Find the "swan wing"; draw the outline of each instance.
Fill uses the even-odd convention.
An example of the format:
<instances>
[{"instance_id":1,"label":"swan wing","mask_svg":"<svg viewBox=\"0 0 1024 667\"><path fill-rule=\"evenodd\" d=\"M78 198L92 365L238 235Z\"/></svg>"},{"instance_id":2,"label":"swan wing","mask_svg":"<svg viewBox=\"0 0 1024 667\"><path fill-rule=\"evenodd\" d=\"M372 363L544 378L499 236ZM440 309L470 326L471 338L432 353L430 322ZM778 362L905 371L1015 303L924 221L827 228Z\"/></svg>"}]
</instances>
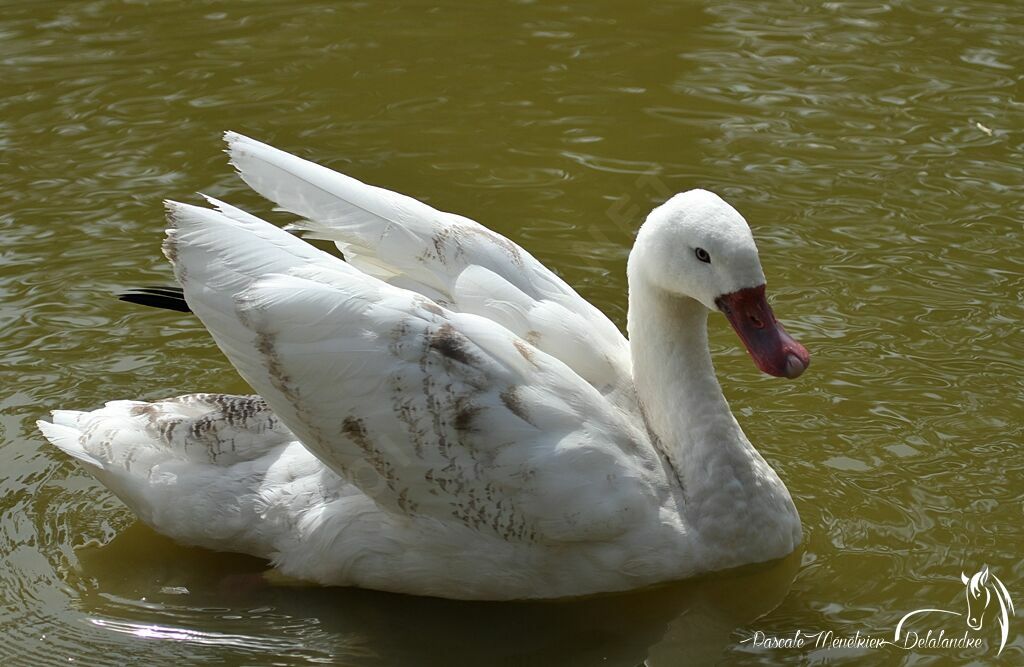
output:
<instances>
[{"instance_id":1,"label":"swan wing","mask_svg":"<svg viewBox=\"0 0 1024 667\"><path fill-rule=\"evenodd\" d=\"M323 462L391 513L461 523L510 541L552 541L604 539L623 533L656 502L658 460L642 427L563 363L490 319L445 308L420 293L385 283L277 228L226 204L214 202L219 211L169 203L171 226L165 247L189 303L241 374L267 402L276 416Z\"/></svg>"},{"instance_id":2,"label":"swan wing","mask_svg":"<svg viewBox=\"0 0 1024 667\"><path fill-rule=\"evenodd\" d=\"M563 361L599 391L624 408L635 410L628 345L624 337L607 317L516 243L463 216L439 211L416 199L362 182L230 131L225 135L232 162L249 186L282 208L305 218L294 226L310 238L334 241L353 267L387 282L418 292L453 311L472 313L493 319L543 351Z\"/></svg>"}]
</instances>

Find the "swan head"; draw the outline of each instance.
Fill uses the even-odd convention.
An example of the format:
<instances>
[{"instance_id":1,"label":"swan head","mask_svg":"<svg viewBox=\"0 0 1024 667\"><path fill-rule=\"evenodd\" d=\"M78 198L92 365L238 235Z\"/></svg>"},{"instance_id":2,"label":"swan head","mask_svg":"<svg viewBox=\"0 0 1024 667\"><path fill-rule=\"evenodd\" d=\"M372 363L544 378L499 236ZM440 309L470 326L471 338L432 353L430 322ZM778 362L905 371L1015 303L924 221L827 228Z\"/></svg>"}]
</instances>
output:
<instances>
[{"instance_id":1,"label":"swan head","mask_svg":"<svg viewBox=\"0 0 1024 667\"><path fill-rule=\"evenodd\" d=\"M809 366L809 352L789 335L775 317L766 297L765 279L752 233L745 219L732 207L714 193L698 189L678 194L653 210L640 230L630 260L630 272L641 271L646 281L669 294L694 299L710 310L723 312L760 370L773 376L795 378Z\"/></svg>"}]
</instances>

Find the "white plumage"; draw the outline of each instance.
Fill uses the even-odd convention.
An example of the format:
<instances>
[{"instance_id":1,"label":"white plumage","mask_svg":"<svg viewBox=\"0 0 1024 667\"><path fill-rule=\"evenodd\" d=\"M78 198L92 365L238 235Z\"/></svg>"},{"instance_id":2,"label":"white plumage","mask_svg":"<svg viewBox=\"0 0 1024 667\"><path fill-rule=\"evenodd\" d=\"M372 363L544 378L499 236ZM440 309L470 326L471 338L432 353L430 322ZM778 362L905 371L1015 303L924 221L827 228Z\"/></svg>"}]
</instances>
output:
<instances>
[{"instance_id":1,"label":"white plumage","mask_svg":"<svg viewBox=\"0 0 1024 667\"><path fill-rule=\"evenodd\" d=\"M360 182L234 133L226 134L231 159L249 186L303 219L294 226L308 236L337 242L346 263L233 206L210 199L211 209L169 202L166 250L189 305L258 396L193 395L151 403L117 401L93 412L54 411L52 423L38 423L46 438L76 458L154 528L183 542L268 557L286 574L326 583L468 599L556 597L626 589L786 554L800 541L799 521L786 489L737 427L714 379L705 340L706 300L764 282L748 227L739 215L714 195L698 190L678 196L650 215L630 260L630 344L607 318L518 245L468 219ZM712 275L696 275L703 267L658 255L672 249L687 256L698 241L722 259Z\"/></svg>"}]
</instances>

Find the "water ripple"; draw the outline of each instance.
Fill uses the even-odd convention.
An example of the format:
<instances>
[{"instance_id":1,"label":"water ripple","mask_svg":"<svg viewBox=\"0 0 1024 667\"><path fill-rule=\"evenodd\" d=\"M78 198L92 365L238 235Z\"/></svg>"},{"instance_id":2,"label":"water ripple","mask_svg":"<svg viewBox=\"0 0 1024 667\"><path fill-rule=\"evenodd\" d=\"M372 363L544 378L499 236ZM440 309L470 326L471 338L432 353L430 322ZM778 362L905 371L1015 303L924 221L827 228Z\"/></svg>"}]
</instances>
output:
<instances>
[{"instance_id":1,"label":"water ripple","mask_svg":"<svg viewBox=\"0 0 1024 667\"><path fill-rule=\"evenodd\" d=\"M797 628L880 632L920 605L960 605L959 572L987 563L1008 582L1024 581L1019 552L1022 461L1020 302L1024 295L1020 179L1024 111L1018 101L1023 17L1015 3L742 2L563 5L527 2L475 7L444 3L253 2L237 5L91 2L14 3L0 19L0 59L5 71L0 136L9 176L0 213L0 355L6 394L0 397L0 555L0 663L41 664L59 659L106 665L128 654L150 662L437 662L441 664L679 664L680 660L800 664L878 655L758 651L739 641L755 629L785 635ZM626 316L625 258L644 213L675 191L706 186L743 210L759 241L775 309L790 331L812 349L813 367L795 383L760 376L720 317L711 318L711 343L726 392L746 432L790 485L807 536L795 580L770 571L677 592L576 608L467 606L346 591L274 589L258 583L263 562L178 547L134 523L115 497L42 441L31 424L51 407L88 408L114 398L155 397L199 390L246 391L194 318L138 310L111 297L120 288L171 280L158 248L164 225L159 199L203 190L266 214L269 209L227 170L216 136L228 127L250 133L362 178L480 220L524 245L622 325ZM1024 638L1016 629L1005 654L1020 657ZM940 658L976 662L988 656L963 652ZM935 655L885 656L909 665ZM759 598L741 586L772 589Z\"/></svg>"}]
</instances>

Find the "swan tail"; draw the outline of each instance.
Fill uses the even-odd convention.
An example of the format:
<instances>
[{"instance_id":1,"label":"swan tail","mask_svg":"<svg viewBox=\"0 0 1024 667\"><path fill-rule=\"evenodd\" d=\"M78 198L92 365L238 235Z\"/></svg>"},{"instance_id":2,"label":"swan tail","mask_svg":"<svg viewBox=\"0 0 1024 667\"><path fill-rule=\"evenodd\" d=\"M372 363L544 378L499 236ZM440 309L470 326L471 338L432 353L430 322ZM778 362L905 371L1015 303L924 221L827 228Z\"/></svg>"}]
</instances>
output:
<instances>
[{"instance_id":1,"label":"swan tail","mask_svg":"<svg viewBox=\"0 0 1024 667\"><path fill-rule=\"evenodd\" d=\"M183 288L175 286L166 286L162 287L152 286L148 287L131 288L117 294L119 300L140 305L179 312L190 313L192 312L184 297Z\"/></svg>"},{"instance_id":2,"label":"swan tail","mask_svg":"<svg viewBox=\"0 0 1024 667\"><path fill-rule=\"evenodd\" d=\"M197 394L152 402L114 401L93 412L54 410L51 420L36 422L45 439L78 461L151 527L184 543L271 556L273 546L266 538L266 522L259 520L269 501L263 485L275 464L308 461L306 474L315 474L317 462L272 415L259 397ZM294 471L286 479L290 482L295 475Z\"/></svg>"},{"instance_id":3,"label":"swan tail","mask_svg":"<svg viewBox=\"0 0 1024 667\"><path fill-rule=\"evenodd\" d=\"M81 431L73 424L77 417L85 413L59 410L52 413L53 423L40 420L36 422L37 426L47 440L65 453L79 461L91 470L102 469L103 465L100 461L86 451L82 443Z\"/></svg>"}]
</instances>

